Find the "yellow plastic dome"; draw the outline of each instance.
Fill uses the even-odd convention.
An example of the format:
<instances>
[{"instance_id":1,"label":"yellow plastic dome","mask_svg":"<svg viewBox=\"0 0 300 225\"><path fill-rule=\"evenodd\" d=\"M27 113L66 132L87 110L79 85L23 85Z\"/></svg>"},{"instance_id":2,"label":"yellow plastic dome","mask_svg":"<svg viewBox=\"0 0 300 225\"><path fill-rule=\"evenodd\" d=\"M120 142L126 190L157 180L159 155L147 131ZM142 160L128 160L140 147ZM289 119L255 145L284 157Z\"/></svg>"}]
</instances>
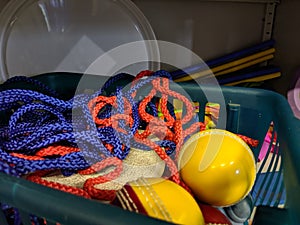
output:
<instances>
[{"instance_id":1,"label":"yellow plastic dome","mask_svg":"<svg viewBox=\"0 0 300 225\"><path fill-rule=\"evenodd\" d=\"M235 204L247 196L247 195L253 187L256 176L256 165L253 153L247 144L238 136L228 131L217 129L213 129L200 132L192 136L183 146L179 160L179 164L180 174L185 183L191 188L199 200L215 206L227 206Z\"/></svg>"},{"instance_id":2,"label":"yellow plastic dome","mask_svg":"<svg viewBox=\"0 0 300 225\"><path fill-rule=\"evenodd\" d=\"M133 211L145 214L149 216L177 224L188 225L203 225L205 224L203 216L199 206L191 194L179 185L171 181L160 178L141 178L137 180L130 182L120 190L117 192L117 205L120 205L124 208Z\"/></svg>"}]
</instances>

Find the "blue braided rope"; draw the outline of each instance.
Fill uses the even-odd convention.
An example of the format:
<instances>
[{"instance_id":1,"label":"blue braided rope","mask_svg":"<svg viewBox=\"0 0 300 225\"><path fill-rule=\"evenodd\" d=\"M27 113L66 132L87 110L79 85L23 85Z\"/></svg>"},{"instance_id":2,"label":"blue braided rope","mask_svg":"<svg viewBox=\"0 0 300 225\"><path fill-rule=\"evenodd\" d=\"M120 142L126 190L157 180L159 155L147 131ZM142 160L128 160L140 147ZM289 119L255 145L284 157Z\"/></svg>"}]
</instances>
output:
<instances>
[{"instance_id":1,"label":"blue braided rope","mask_svg":"<svg viewBox=\"0 0 300 225\"><path fill-rule=\"evenodd\" d=\"M55 169L71 170L75 170L76 171L88 168L90 166L80 152L74 152L76 153L71 153L54 159L34 160L28 160L16 157L14 157L10 155L5 157L5 160L9 163L14 163L13 169L20 175L24 175L32 172L39 171ZM3 156L3 154L0 155Z\"/></svg>"},{"instance_id":2,"label":"blue braided rope","mask_svg":"<svg viewBox=\"0 0 300 225\"><path fill-rule=\"evenodd\" d=\"M152 74L152 76L157 77L164 77L170 79L168 80L172 80L172 77L170 73L165 70L159 70L157 71Z\"/></svg>"},{"instance_id":3,"label":"blue braided rope","mask_svg":"<svg viewBox=\"0 0 300 225\"><path fill-rule=\"evenodd\" d=\"M125 73L120 73L116 75L111 77L107 80L99 91L95 93L92 97L94 97L98 96L102 94L107 90L105 89L108 89L119 81L124 79L133 78L133 76L129 74Z\"/></svg>"},{"instance_id":4,"label":"blue braided rope","mask_svg":"<svg viewBox=\"0 0 300 225\"><path fill-rule=\"evenodd\" d=\"M5 90L0 92L0 100L1 104L4 103L8 104L20 101L25 103L29 103L33 101L34 100L38 100L48 104L51 105L55 106L64 110L67 109L72 109L72 101L67 101L61 100L57 98L46 95L36 91L28 90L17 89L13 89L11 90Z\"/></svg>"},{"instance_id":5,"label":"blue braided rope","mask_svg":"<svg viewBox=\"0 0 300 225\"><path fill-rule=\"evenodd\" d=\"M12 97L12 100L8 99L5 99L9 102L8 103L2 102L0 102L0 111L8 111L13 112L15 108L16 108L24 104L24 102L29 102L33 101L33 98L28 97L24 96L21 97L20 96L18 101L15 101Z\"/></svg>"},{"instance_id":6,"label":"blue braided rope","mask_svg":"<svg viewBox=\"0 0 300 225\"><path fill-rule=\"evenodd\" d=\"M16 170L10 166L5 162L2 162L1 160L0 167L0 172L10 175L14 176L19 177L19 173L16 171L18 170Z\"/></svg>"},{"instance_id":7,"label":"blue braided rope","mask_svg":"<svg viewBox=\"0 0 300 225\"><path fill-rule=\"evenodd\" d=\"M63 132L61 136L65 135L67 139L68 138L70 133L73 129L71 125L67 123L57 123L53 124L50 124L44 127L44 126L36 128L36 131L30 135L29 136L25 134L25 138L14 138L9 140L11 141L7 142L3 142L2 145L3 148L8 151L16 151L21 150L25 148L27 149L27 151L32 150L32 147L29 147L34 145L34 143L38 143L41 145L46 142L47 139L54 139L56 138L52 136L54 136L56 132ZM40 147L33 147L33 149L37 149ZM63 136L61 139L64 140ZM57 141L53 140L55 141L53 142L59 142ZM46 143L45 146L47 145ZM31 151L29 152L32 153Z\"/></svg>"},{"instance_id":8,"label":"blue braided rope","mask_svg":"<svg viewBox=\"0 0 300 225\"><path fill-rule=\"evenodd\" d=\"M9 224L20 225L22 224L21 221L20 215L18 209L10 206L7 204L0 203L0 207L2 211L3 211L5 216L8 223Z\"/></svg>"},{"instance_id":9,"label":"blue braided rope","mask_svg":"<svg viewBox=\"0 0 300 225\"><path fill-rule=\"evenodd\" d=\"M116 156L120 159L124 159L127 155L128 154L130 149L129 144L129 137L130 139L132 135L129 133L125 135L122 133L118 132L114 132L115 136L115 139L120 140L121 138L121 148L114 149L114 152ZM120 87L117 87L116 92L116 101L118 106L117 113L120 114L124 114L124 105L123 94ZM126 130L125 122L124 120L120 120L119 123L119 125L121 128ZM124 149L122 148L124 145Z\"/></svg>"},{"instance_id":10,"label":"blue braided rope","mask_svg":"<svg viewBox=\"0 0 300 225\"><path fill-rule=\"evenodd\" d=\"M7 224L18 224L15 222L17 218L15 217L19 215L15 215L16 213L15 209L10 206L9 205L4 203L0 203L0 210L1 217L5 217L5 222L6 220ZM3 213L1 213L2 210Z\"/></svg>"},{"instance_id":11,"label":"blue braided rope","mask_svg":"<svg viewBox=\"0 0 300 225\"><path fill-rule=\"evenodd\" d=\"M15 76L11 78L10 78L3 83L4 84L10 84L19 82L23 82L27 83L32 84L37 87L43 91L45 91L51 95L55 97L59 97L58 93L54 90L50 88L49 87L43 83L33 78L25 76Z\"/></svg>"},{"instance_id":12,"label":"blue braided rope","mask_svg":"<svg viewBox=\"0 0 300 225\"><path fill-rule=\"evenodd\" d=\"M58 111L54 108L53 107L38 103L31 103L33 104L28 104L24 105L19 108L11 115L9 123L9 127L12 129L16 124L19 119L25 115L23 114L25 114L34 110L44 110L49 112L53 115L54 115L63 123L65 123L65 117Z\"/></svg>"}]
</instances>

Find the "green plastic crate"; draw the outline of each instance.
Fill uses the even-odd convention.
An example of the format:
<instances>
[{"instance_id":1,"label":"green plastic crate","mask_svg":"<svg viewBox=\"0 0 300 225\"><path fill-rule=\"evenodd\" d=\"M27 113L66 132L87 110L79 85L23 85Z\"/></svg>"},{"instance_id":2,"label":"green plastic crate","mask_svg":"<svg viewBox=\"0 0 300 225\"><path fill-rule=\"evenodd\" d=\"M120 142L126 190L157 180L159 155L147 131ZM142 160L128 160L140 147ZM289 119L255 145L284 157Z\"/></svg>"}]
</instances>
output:
<instances>
[{"instance_id":1,"label":"green plastic crate","mask_svg":"<svg viewBox=\"0 0 300 225\"><path fill-rule=\"evenodd\" d=\"M235 87L222 87L221 89L225 104L221 111L226 112L226 118L221 116L219 123L225 122L228 130L260 140L260 145L252 150L257 158L262 142L272 120L274 123L274 127L278 135L279 145L278 155L282 157L279 173L283 175L283 179L279 179L273 169L269 168L268 172L271 176L271 180L263 180L265 190L278 188L286 191L286 200L284 209L278 209L280 196L272 192L270 197L266 194L262 195L263 200L258 205L257 212L253 224L293 225L300 224L300 166L298 162L300 158L300 121L294 117L286 99L277 93L265 90ZM29 217L32 214L46 219L48 224L98 224L108 225L151 224L169 224L169 223L138 214L129 212L114 206L87 199L45 187L25 180L0 173L0 202L15 207L19 210L23 225L31 224ZM63 73L51 73L34 77L68 98L72 98L82 75ZM204 107L207 102L206 95L213 95L220 91L219 87L207 86L200 87L194 83L180 83L180 85L189 95L192 100L200 103L199 119L204 119ZM10 84L0 86L0 90L18 87L32 89L31 85L19 83L18 85ZM90 76L98 81L89 83L96 85L90 89L98 90L99 76ZM9 224L0 210L0 225ZM271 159L276 164L280 163L278 159Z\"/></svg>"}]
</instances>

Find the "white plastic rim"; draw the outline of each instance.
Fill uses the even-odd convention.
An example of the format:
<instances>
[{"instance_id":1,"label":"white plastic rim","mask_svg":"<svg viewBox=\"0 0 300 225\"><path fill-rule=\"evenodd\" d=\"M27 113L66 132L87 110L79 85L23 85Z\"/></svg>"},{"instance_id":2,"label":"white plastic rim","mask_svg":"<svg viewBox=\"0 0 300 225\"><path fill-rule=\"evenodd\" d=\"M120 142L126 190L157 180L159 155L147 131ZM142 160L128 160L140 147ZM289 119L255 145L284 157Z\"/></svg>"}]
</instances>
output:
<instances>
[{"instance_id":1,"label":"white plastic rim","mask_svg":"<svg viewBox=\"0 0 300 225\"><path fill-rule=\"evenodd\" d=\"M156 40L155 35L149 23L143 14L132 1L128 0L14 0L10 0L0 14L0 44L1 48L0 61L0 81L4 81L13 76L18 75L24 75L28 76L50 72L73 72L84 73L93 61L106 52L120 45L134 41L151 40ZM146 62L141 65L135 65L126 72L136 73L143 69L157 70L156 64L150 62ZM150 46L145 42L146 51L150 58L154 55L158 57L158 46L154 45Z\"/></svg>"}]
</instances>

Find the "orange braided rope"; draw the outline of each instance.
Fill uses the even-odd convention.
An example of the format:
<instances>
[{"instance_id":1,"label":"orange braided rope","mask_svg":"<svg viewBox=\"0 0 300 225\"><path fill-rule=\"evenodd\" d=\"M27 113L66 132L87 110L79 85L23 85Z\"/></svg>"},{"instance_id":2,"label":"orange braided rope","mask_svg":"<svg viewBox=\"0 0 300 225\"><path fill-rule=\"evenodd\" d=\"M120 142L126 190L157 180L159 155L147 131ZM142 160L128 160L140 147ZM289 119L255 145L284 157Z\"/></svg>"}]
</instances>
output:
<instances>
[{"instance_id":1,"label":"orange braided rope","mask_svg":"<svg viewBox=\"0 0 300 225\"><path fill-rule=\"evenodd\" d=\"M88 198L90 199L91 197L86 191L80 188L73 187L71 186L58 183L59 182L48 181L42 178L44 176L48 174L48 171L41 171L34 173L27 176L26 179L33 182L49 187L55 189L73 194L79 196L83 197Z\"/></svg>"}]
</instances>

